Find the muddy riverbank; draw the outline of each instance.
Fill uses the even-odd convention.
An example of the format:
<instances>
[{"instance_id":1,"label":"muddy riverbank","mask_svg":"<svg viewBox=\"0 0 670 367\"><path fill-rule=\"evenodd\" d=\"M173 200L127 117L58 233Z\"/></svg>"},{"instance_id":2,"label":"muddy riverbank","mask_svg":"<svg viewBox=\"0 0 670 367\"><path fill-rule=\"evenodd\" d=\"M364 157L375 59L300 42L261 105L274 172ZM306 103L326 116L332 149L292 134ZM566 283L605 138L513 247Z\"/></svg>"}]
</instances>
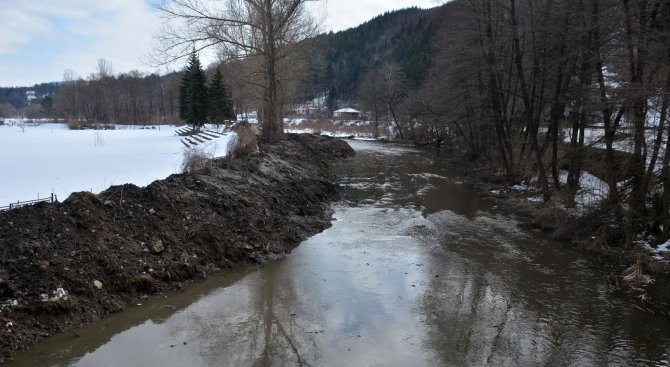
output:
<instances>
[{"instance_id":1,"label":"muddy riverbank","mask_svg":"<svg viewBox=\"0 0 670 367\"><path fill-rule=\"evenodd\" d=\"M599 258L600 262L600 271L613 290L631 295L629 299L640 309L652 314L659 314L670 319L670 254L661 254L654 257L645 249L639 246L624 244L632 240L625 238L624 225L616 222L606 208L601 208L596 205L567 208L562 201L562 193L557 191L549 202L542 202L540 190L530 185L511 185L489 168L471 161L459 154L446 154L442 157L448 166L477 188L483 196L495 203L496 210L519 221L520 225L526 229L540 231L551 239ZM596 163L587 160L587 165L594 167Z\"/></svg>"},{"instance_id":2,"label":"muddy riverbank","mask_svg":"<svg viewBox=\"0 0 670 367\"><path fill-rule=\"evenodd\" d=\"M259 154L228 160L218 160L206 169L195 173L174 175L141 188L132 185L114 186L99 194L75 193L62 203L36 205L0 213L0 300L2 307L0 314L0 362L41 339L122 310L128 305L139 303L146 295L181 287L187 281L204 277L219 269L247 263L263 262L289 252L303 240L330 226L332 212L329 203L338 198L340 190L329 168L332 162L354 154L352 149L341 140L312 136L293 136L275 146L262 146Z\"/></svg>"}]
</instances>

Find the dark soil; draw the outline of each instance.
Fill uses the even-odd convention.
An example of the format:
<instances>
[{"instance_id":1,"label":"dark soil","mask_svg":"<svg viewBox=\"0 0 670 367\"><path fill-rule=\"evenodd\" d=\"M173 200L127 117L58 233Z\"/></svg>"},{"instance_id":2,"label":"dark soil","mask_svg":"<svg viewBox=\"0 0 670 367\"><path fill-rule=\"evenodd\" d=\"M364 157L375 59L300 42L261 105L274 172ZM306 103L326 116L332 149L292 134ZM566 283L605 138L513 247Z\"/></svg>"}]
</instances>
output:
<instances>
[{"instance_id":1,"label":"dark soil","mask_svg":"<svg viewBox=\"0 0 670 367\"><path fill-rule=\"evenodd\" d=\"M62 203L48 204L44 203L0 213L0 303L0 363L39 340L121 310L128 304L137 302L143 295L181 287L187 281L205 277L216 270L240 264L263 262L289 252L303 240L329 227L332 214L329 203L338 198L339 188L328 168L335 160L353 155L353 150L341 140L312 136L292 136L278 145L261 147L259 154L228 160L216 160L208 167L196 173L173 175L143 188L132 185L114 186L99 194L75 193Z\"/></svg>"}]
</instances>

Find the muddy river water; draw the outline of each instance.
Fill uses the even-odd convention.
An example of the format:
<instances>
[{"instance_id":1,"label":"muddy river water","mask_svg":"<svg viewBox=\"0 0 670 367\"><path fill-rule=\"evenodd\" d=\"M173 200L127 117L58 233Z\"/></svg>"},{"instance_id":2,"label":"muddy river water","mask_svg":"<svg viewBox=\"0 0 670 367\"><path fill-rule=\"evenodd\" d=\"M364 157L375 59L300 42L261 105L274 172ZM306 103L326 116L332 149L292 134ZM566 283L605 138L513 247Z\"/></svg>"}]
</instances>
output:
<instances>
[{"instance_id":1,"label":"muddy river water","mask_svg":"<svg viewBox=\"0 0 670 367\"><path fill-rule=\"evenodd\" d=\"M469 186L462 183L429 153L403 147L362 142L352 142L359 155L338 165L344 190L343 201L335 205L333 227L308 240L283 259L264 265L218 275L177 293L157 296L97 323L52 338L15 358L14 366L483 366L670 366L670 321L638 310L628 299L612 294L594 259L521 229L515 221L500 215Z\"/></svg>"}]
</instances>

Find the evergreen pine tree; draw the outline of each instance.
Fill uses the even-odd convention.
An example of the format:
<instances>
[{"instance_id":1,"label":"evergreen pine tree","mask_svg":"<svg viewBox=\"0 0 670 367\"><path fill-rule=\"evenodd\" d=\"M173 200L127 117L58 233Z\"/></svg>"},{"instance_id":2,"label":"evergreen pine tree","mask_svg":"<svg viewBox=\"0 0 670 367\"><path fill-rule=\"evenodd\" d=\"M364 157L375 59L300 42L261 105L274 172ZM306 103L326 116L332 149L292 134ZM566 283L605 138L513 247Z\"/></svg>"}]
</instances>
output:
<instances>
[{"instance_id":1,"label":"evergreen pine tree","mask_svg":"<svg viewBox=\"0 0 670 367\"><path fill-rule=\"evenodd\" d=\"M328 92L326 100L326 105L329 110L337 110L339 107L339 103L337 94L337 90L334 84L331 84L329 89Z\"/></svg>"},{"instance_id":2,"label":"evergreen pine tree","mask_svg":"<svg viewBox=\"0 0 670 367\"><path fill-rule=\"evenodd\" d=\"M213 123L220 123L225 120L234 120L235 118L232 101L230 97L230 94L223 80L223 77L220 66L218 66L212 79L209 88L209 120Z\"/></svg>"},{"instance_id":3,"label":"evergreen pine tree","mask_svg":"<svg viewBox=\"0 0 670 367\"><path fill-rule=\"evenodd\" d=\"M339 108L338 98L337 91L335 84L335 77L333 69L331 64L329 64L326 71L326 82L328 86L328 90L326 100L326 105L329 110L335 110Z\"/></svg>"},{"instance_id":4,"label":"evergreen pine tree","mask_svg":"<svg viewBox=\"0 0 670 367\"><path fill-rule=\"evenodd\" d=\"M180 90L179 103L180 117L195 129L199 129L206 121L208 110L208 97L207 78L195 51L194 50L190 57L181 82Z\"/></svg>"}]
</instances>

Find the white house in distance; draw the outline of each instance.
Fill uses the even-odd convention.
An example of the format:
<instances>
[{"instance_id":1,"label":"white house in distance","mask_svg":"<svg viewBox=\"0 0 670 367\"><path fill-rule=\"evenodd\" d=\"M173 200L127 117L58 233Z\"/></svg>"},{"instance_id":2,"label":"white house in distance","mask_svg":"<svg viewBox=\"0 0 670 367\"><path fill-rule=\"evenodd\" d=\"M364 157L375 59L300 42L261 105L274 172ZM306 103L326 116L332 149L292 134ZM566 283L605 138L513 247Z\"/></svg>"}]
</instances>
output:
<instances>
[{"instance_id":1,"label":"white house in distance","mask_svg":"<svg viewBox=\"0 0 670 367\"><path fill-rule=\"evenodd\" d=\"M344 108L334 111L333 115L335 118L344 119L356 119L360 118L363 114L362 112L352 108Z\"/></svg>"},{"instance_id":2,"label":"white house in distance","mask_svg":"<svg viewBox=\"0 0 670 367\"><path fill-rule=\"evenodd\" d=\"M30 90L25 92L26 98L27 101L30 102L36 99L37 99L36 92L32 90Z\"/></svg>"},{"instance_id":3,"label":"white house in distance","mask_svg":"<svg viewBox=\"0 0 670 367\"><path fill-rule=\"evenodd\" d=\"M0 116L0 125L4 125L5 121L5 120L4 118Z\"/></svg>"}]
</instances>

